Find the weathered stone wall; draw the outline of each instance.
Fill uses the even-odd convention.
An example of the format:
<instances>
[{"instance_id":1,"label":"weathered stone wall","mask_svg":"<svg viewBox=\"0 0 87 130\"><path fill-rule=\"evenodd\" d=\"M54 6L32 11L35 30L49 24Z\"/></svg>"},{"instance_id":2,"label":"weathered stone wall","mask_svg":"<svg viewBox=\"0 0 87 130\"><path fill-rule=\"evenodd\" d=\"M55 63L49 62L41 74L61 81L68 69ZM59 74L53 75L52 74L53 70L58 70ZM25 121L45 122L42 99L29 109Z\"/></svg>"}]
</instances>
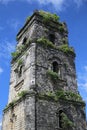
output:
<instances>
[{"instance_id":1,"label":"weathered stone wall","mask_svg":"<svg viewBox=\"0 0 87 130\"><path fill-rule=\"evenodd\" d=\"M3 126L2 130L12 130L10 129L16 130L20 130L18 129L24 130L25 126L25 117L24 108L25 110L24 106L24 102L21 102L19 103L12 108L9 108L9 109L5 111L3 119Z\"/></svg>"},{"instance_id":2,"label":"weathered stone wall","mask_svg":"<svg viewBox=\"0 0 87 130\"><path fill-rule=\"evenodd\" d=\"M2 130L35 130L35 98L36 97L27 95L26 98L22 98L22 99L15 103L13 107L9 107L8 109L4 111Z\"/></svg>"},{"instance_id":3,"label":"weathered stone wall","mask_svg":"<svg viewBox=\"0 0 87 130\"><path fill-rule=\"evenodd\" d=\"M36 44L32 43L28 49L24 54L25 55L23 55L17 59L17 61L12 64L11 71L10 85L9 94L9 101L8 101L9 103L13 101L13 100L17 98L19 92L20 93L22 91L26 90L30 90L31 86L35 85L35 48ZM23 62L23 68L21 77L18 77L18 72L16 72L16 68L17 70L20 66L18 68L18 60L20 60L20 58Z\"/></svg>"},{"instance_id":4,"label":"weathered stone wall","mask_svg":"<svg viewBox=\"0 0 87 130\"><path fill-rule=\"evenodd\" d=\"M37 130L58 130L62 129L60 130L65 130L65 128L63 129L64 128L59 128L59 116L58 114L59 110L63 110L67 115L70 120L72 121L74 126L73 127L68 129L69 130L85 130L86 126L85 116L84 111L84 105L82 108L82 104L76 103L75 105L75 102L63 101L64 100L56 102L55 102L47 100L46 100L40 99L42 100L38 100L36 105L37 107L36 106L37 117L36 122L37 120Z\"/></svg>"},{"instance_id":5,"label":"weathered stone wall","mask_svg":"<svg viewBox=\"0 0 87 130\"><path fill-rule=\"evenodd\" d=\"M59 86L60 90L62 88L65 90L72 90L73 92L77 92L77 88L76 75L75 68L74 59L71 54L70 56L69 54L69 56L62 52L56 49L48 48L46 48L42 47L44 46L38 45L37 50L36 57L37 55L36 60L37 65L36 72L36 77L37 91L40 92L53 91L58 89ZM52 69L52 64L55 60L56 61L59 63L60 67L60 80L56 81L58 82L53 83L52 80L51 81L47 75L47 71Z\"/></svg>"},{"instance_id":6,"label":"weathered stone wall","mask_svg":"<svg viewBox=\"0 0 87 130\"><path fill-rule=\"evenodd\" d=\"M36 116L35 109L36 109L35 104L36 101L34 100L36 100L34 95L30 94L33 96L28 97L27 95L25 102L26 103L25 106L25 129L23 130L35 130L35 117L36 119L35 114Z\"/></svg>"}]
</instances>

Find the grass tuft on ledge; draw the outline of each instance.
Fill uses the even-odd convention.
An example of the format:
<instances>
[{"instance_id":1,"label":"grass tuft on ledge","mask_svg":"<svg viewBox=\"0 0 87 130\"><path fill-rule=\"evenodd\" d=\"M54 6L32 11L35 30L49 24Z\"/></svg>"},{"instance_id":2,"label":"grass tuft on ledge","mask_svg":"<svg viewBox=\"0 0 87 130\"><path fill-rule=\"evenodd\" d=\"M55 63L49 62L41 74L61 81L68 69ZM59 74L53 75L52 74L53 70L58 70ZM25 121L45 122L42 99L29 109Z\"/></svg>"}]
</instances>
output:
<instances>
[{"instance_id":1,"label":"grass tuft on ledge","mask_svg":"<svg viewBox=\"0 0 87 130\"><path fill-rule=\"evenodd\" d=\"M75 53L73 48L68 46L68 44L64 44L60 46L59 45L59 50L60 50L67 54L73 54L75 57Z\"/></svg>"},{"instance_id":2,"label":"grass tuft on ledge","mask_svg":"<svg viewBox=\"0 0 87 130\"><path fill-rule=\"evenodd\" d=\"M18 95L18 99L16 99L11 102L7 105L6 106L4 110L4 111L11 107L12 109L14 106L18 101L19 100L24 97L28 94L28 91L27 90L23 90L25 91L20 91L22 92L18 93L17 97Z\"/></svg>"},{"instance_id":3,"label":"grass tuft on ledge","mask_svg":"<svg viewBox=\"0 0 87 130\"><path fill-rule=\"evenodd\" d=\"M84 102L79 94L77 94L71 91L57 90L59 91L54 92L50 92L50 91L45 93L41 93L37 96L40 96L38 97L44 99L48 99L52 100L57 101L61 99L66 101L70 101L74 103L76 102L81 103L85 104L84 103Z\"/></svg>"},{"instance_id":4,"label":"grass tuft on ledge","mask_svg":"<svg viewBox=\"0 0 87 130\"><path fill-rule=\"evenodd\" d=\"M59 78L58 74L57 73L52 71L53 70L49 70L48 69L47 74L53 81L57 81Z\"/></svg>"},{"instance_id":5,"label":"grass tuft on ledge","mask_svg":"<svg viewBox=\"0 0 87 130\"><path fill-rule=\"evenodd\" d=\"M37 43L43 45L44 47L48 47L55 48L55 44L54 46L53 43L47 39L43 37L42 37L38 39L37 38Z\"/></svg>"},{"instance_id":6,"label":"grass tuft on ledge","mask_svg":"<svg viewBox=\"0 0 87 130\"><path fill-rule=\"evenodd\" d=\"M51 13L40 10L39 13L43 18L43 22L46 23L50 22L52 20L56 22L60 21L59 20L59 16L58 16L55 14L51 14Z\"/></svg>"}]
</instances>

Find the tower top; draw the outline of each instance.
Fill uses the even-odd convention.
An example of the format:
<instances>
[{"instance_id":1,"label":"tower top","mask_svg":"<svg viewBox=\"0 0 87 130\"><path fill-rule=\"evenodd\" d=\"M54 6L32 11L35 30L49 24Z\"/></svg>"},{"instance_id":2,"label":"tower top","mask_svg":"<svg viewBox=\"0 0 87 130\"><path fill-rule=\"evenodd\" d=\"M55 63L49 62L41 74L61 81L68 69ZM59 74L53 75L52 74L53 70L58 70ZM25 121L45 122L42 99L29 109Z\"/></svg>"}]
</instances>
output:
<instances>
[{"instance_id":1,"label":"tower top","mask_svg":"<svg viewBox=\"0 0 87 130\"><path fill-rule=\"evenodd\" d=\"M23 37L23 35L27 30L29 28L33 26L33 24L37 23L40 24L44 25L52 30L52 29L56 31L58 30L62 33L64 33L67 37L68 33L67 26L65 22L60 22L60 20L59 16L58 16L55 14L51 14L51 13L40 10L41 11L35 10L33 14L30 16L28 16L24 25L20 30L17 35L17 37L16 37L19 42L20 39L22 35Z\"/></svg>"},{"instance_id":2,"label":"tower top","mask_svg":"<svg viewBox=\"0 0 87 130\"><path fill-rule=\"evenodd\" d=\"M30 44L33 43L44 42L44 43L48 42L47 43L54 48L59 48L61 46L62 50L64 50L65 54L67 52L68 44L68 33L67 26L65 22L60 22L59 16L55 15L57 14L52 14L48 12L42 11L43 10L39 11L38 10L34 11L33 15L28 17L27 18L26 22L23 27L22 27L18 33L16 39L17 37L17 41L18 43L16 48L16 52L18 53L13 53L13 60L12 60L13 62L15 58L16 60L22 53L23 52L29 47L30 47ZM68 49L70 53L74 54L73 56L76 56L74 55L76 54L72 53L73 51L74 53L73 48L69 48L71 49ZM62 46L60 45L64 45Z\"/></svg>"}]
</instances>

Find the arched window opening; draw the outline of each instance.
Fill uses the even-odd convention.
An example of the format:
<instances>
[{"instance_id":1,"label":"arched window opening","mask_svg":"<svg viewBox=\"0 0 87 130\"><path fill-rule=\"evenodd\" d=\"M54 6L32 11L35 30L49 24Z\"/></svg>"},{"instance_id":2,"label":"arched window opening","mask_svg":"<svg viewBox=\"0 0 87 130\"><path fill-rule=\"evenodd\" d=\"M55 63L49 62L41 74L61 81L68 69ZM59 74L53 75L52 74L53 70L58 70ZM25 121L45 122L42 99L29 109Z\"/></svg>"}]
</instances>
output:
<instances>
[{"instance_id":1,"label":"arched window opening","mask_svg":"<svg viewBox=\"0 0 87 130\"><path fill-rule=\"evenodd\" d=\"M54 44L55 44L55 35L54 34L50 34L49 36L49 40Z\"/></svg>"},{"instance_id":2,"label":"arched window opening","mask_svg":"<svg viewBox=\"0 0 87 130\"><path fill-rule=\"evenodd\" d=\"M18 75L19 75L20 78L22 75L23 70L23 66L20 66Z\"/></svg>"},{"instance_id":3,"label":"arched window opening","mask_svg":"<svg viewBox=\"0 0 87 130\"><path fill-rule=\"evenodd\" d=\"M59 128L63 128L62 123L62 115L63 111L61 109L59 112Z\"/></svg>"},{"instance_id":4,"label":"arched window opening","mask_svg":"<svg viewBox=\"0 0 87 130\"><path fill-rule=\"evenodd\" d=\"M55 62L53 62L53 72L54 72L58 73L59 69L58 64L55 60Z\"/></svg>"},{"instance_id":5,"label":"arched window opening","mask_svg":"<svg viewBox=\"0 0 87 130\"><path fill-rule=\"evenodd\" d=\"M26 36L23 40L23 43L21 44L26 44L27 39Z\"/></svg>"}]
</instances>

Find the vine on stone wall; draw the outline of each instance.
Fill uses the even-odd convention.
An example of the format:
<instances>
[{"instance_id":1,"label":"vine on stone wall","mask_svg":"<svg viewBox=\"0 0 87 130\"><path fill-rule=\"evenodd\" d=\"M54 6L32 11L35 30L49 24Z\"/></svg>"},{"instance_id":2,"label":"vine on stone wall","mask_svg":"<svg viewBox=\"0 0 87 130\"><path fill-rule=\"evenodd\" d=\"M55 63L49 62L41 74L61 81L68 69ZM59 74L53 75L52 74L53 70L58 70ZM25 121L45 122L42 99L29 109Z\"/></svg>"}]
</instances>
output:
<instances>
[{"instance_id":1,"label":"vine on stone wall","mask_svg":"<svg viewBox=\"0 0 87 130\"><path fill-rule=\"evenodd\" d=\"M61 121L62 125L61 123L63 129L64 127L66 129L67 128L74 127L74 124L63 111L61 114Z\"/></svg>"}]
</instances>

